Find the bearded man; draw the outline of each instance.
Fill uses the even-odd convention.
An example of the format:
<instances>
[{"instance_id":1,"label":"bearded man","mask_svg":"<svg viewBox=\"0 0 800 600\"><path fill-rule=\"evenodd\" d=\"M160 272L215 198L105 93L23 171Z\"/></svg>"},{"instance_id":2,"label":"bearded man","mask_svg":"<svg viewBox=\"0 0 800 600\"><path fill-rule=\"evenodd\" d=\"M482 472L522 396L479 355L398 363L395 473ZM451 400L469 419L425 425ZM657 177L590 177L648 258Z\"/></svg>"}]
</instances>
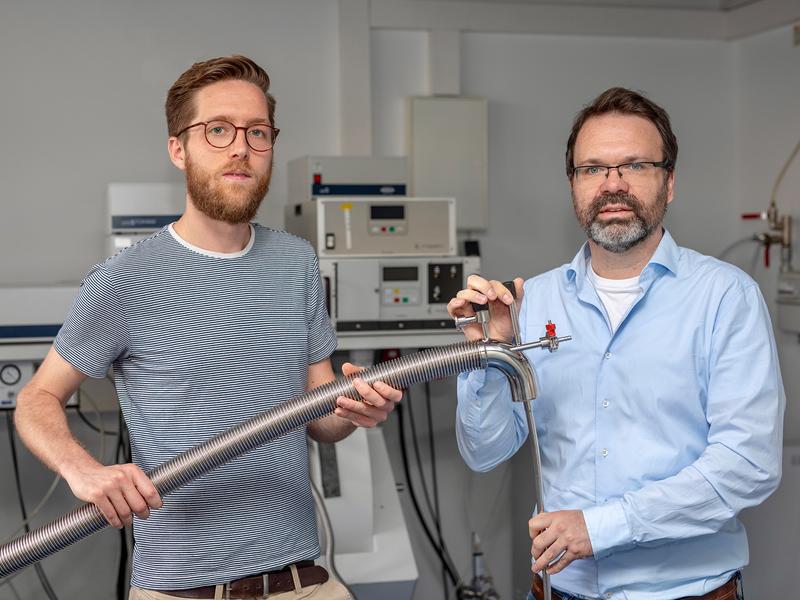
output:
<instances>
[{"instance_id":1,"label":"bearded man","mask_svg":"<svg viewBox=\"0 0 800 600\"><path fill-rule=\"evenodd\" d=\"M742 600L740 570L749 562L746 533L736 514L765 500L780 480L784 394L769 314L756 282L737 268L677 245L661 223L673 197L678 144L665 110L634 91L612 87L577 114L567 145L566 166L576 216L588 239L571 263L525 281L515 279L523 342L538 340L549 319L574 336L554 354L533 350L526 352L539 377L539 395L533 404L541 451L545 509L529 521L534 575L529 599L542 600L542 570L552 575L553 597L562 600L673 600L683 598ZM513 403L504 378L489 370L459 377L457 432L461 454L472 469L486 471L513 455L529 435L522 407ZM514 301L501 282L473 276L447 307L453 317L475 314L469 303L490 304L490 337L510 342L512 331L507 305ZM469 339L482 338L479 326L464 331Z\"/></svg>"},{"instance_id":2,"label":"bearded man","mask_svg":"<svg viewBox=\"0 0 800 600\"><path fill-rule=\"evenodd\" d=\"M386 419L402 393L381 382L371 386L356 378L356 386L365 403L339 397L335 413L287 434L184 486L164 503L144 472L232 426L335 378L329 358L337 343L327 315L316 256L308 243L284 232L250 223L269 188L275 139L275 103L266 71L244 56L230 56L197 63L179 77L167 94L168 152L174 165L187 173L186 209L178 221L89 270L75 304L41 368L17 399L16 425L25 443L44 462L63 477L78 498L95 504L113 527L133 523L135 541L130 599L207 598L350 598L346 590L312 562L320 553L308 469L306 434L317 441L336 442L360 426L371 427ZM112 366L120 404L131 435L133 464L104 466L88 454L70 433L63 406L86 377L104 378ZM346 363L346 375L358 369Z\"/></svg>"}]
</instances>

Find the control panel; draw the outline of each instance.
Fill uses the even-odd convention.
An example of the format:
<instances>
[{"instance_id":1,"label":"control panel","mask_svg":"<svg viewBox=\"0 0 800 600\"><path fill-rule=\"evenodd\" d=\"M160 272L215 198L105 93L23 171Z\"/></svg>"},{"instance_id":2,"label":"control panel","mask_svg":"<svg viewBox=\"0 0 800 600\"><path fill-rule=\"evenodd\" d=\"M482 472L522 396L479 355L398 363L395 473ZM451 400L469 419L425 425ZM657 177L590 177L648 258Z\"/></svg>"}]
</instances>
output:
<instances>
[{"instance_id":1,"label":"control panel","mask_svg":"<svg viewBox=\"0 0 800 600\"><path fill-rule=\"evenodd\" d=\"M314 247L320 258L329 257L353 258L383 256L454 256L456 247L455 210L455 200L451 198L433 198L319 197L312 201L286 206L285 211L285 226L288 231L309 241Z\"/></svg>"},{"instance_id":2,"label":"control panel","mask_svg":"<svg viewBox=\"0 0 800 600\"><path fill-rule=\"evenodd\" d=\"M340 339L350 335L373 333L387 334L391 332L431 332L456 333L452 321L447 313L446 305L465 285L466 276L480 270L480 257L453 256L434 258L393 257L354 259L320 259L320 268L326 290L329 312Z\"/></svg>"},{"instance_id":3,"label":"control panel","mask_svg":"<svg viewBox=\"0 0 800 600\"><path fill-rule=\"evenodd\" d=\"M22 389L30 380L40 364L42 364L38 361L28 360L17 360L13 361L0 361L0 410L12 410L16 408L17 396ZM67 402L67 406L78 406L77 396L73 395Z\"/></svg>"}]
</instances>

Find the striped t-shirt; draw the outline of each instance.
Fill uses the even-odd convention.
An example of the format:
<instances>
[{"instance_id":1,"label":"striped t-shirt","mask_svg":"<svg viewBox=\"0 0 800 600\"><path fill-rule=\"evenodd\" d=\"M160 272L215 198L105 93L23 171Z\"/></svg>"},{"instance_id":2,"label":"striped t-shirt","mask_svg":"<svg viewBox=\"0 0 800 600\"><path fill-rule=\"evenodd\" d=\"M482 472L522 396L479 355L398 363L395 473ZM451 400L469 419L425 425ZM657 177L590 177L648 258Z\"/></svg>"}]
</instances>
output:
<instances>
[{"instance_id":1,"label":"striped t-shirt","mask_svg":"<svg viewBox=\"0 0 800 600\"><path fill-rule=\"evenodd\" d=\"M168 459L265 410L305 392L308 365L329 357L337 343L328 319L316 256L308 243L290 234L255 225L247 248L235 254L216 254L191 246L168 227L89 270L76 301L55 341L55 351L84 374L101 379L113 364L120 404L131 433L133 461L147 472ZM221 583L320 555L314 508L309 481L305 430L301 427L192 482L164 498L164 508L153 511L147 520L134 519L135 542L132 585L150 589L176 589Z\"/></svg>"}]
</instances>

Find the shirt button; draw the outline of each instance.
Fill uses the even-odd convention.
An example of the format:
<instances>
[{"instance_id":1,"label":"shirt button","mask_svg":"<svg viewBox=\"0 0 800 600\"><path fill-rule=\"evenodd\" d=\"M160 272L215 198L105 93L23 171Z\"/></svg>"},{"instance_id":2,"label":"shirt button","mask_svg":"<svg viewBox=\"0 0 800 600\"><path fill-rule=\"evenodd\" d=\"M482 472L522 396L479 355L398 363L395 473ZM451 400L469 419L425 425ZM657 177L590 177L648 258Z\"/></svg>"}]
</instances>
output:
<instances>
[{"instance_id":1,"label":"shirt button","mask_svg":"<svg viewBox=\"0 0 800 600\"><path fill-rule=\"evenodd\" d=\"M605 449L602 449L601 453L603 457L606 457L608 454L609 453L607 449L603 448Z\"/></svg>"},{"instance_id":2,"label":"shirt button","mask_svg":"<svg viewBox=\"0 0 800 600\"><path fill-rule=\"evenodd\" d=\"M610 592L609 592L605 594L605 597L608 598L612 598L613 596L614 595Z\"/></svg>"},{"instance_id":3,"label":"shirt button","mask_svg":"<svg viewBox=\"0 0 800 600\"><path fill-rule=\"evenodd\" d=\"M609 401L606 399L605 398L602 402L602 406L603 408L607 408L609 405Z\"/></svg>"},{"instance_id":4,"label":"shirt button","mask_svg":"<svg viewBox=\"0 0 800 600\"><path fill-rule=\"evenodd\" d=\"M612 356L613 355L609 352L608 352L604 354L605 359L610 359Z\"/></svg>"}]
</instances>

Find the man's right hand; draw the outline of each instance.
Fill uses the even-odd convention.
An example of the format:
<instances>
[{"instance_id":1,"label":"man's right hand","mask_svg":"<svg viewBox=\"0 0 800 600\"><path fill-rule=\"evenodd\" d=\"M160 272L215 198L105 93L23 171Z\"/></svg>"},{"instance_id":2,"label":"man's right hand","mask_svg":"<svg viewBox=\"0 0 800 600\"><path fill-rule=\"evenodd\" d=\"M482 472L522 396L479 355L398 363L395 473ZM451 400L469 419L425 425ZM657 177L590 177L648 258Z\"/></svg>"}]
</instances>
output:
<instances>
[{"instance_id":1,"label":"man's right hand","mask_svg":"<svg viewBox=\"0 0 800 600\"><path fill-rule=\"evenodd\" d=\"M447 306L447 310L451 317L467 317L476 314L469 302L489 305L490 319L488 323L489 337L495 340L510 343L513 337L513 331L508 306L515 301L510 292L500 281L492 280L487 280L477 275L469 275L467 282L467 288L459 291L456 297L450 300ZM472 324L463 328L465 336L472 342L483 338L482 327L478 324ZM516 303L521 303L523 296L523 280L515 277L514 282L516 290Z\"/></svg>"},{"instance_id":2,"label":"man's right hand","mask_svg":"<svg viewBox=\"0 0 800 600\"><path fill-rule=\"evenodd\" d=\"M132 514L144 519L150 515L150 508L161 508L163 503L155 487L140 467L133 464L126 464L106 466L97 463L93 465L83 465L64 470L62 475L76 497L84 501L95 504L112 527L121 528L132 523Z\"/></svg>"}]
</instances>

